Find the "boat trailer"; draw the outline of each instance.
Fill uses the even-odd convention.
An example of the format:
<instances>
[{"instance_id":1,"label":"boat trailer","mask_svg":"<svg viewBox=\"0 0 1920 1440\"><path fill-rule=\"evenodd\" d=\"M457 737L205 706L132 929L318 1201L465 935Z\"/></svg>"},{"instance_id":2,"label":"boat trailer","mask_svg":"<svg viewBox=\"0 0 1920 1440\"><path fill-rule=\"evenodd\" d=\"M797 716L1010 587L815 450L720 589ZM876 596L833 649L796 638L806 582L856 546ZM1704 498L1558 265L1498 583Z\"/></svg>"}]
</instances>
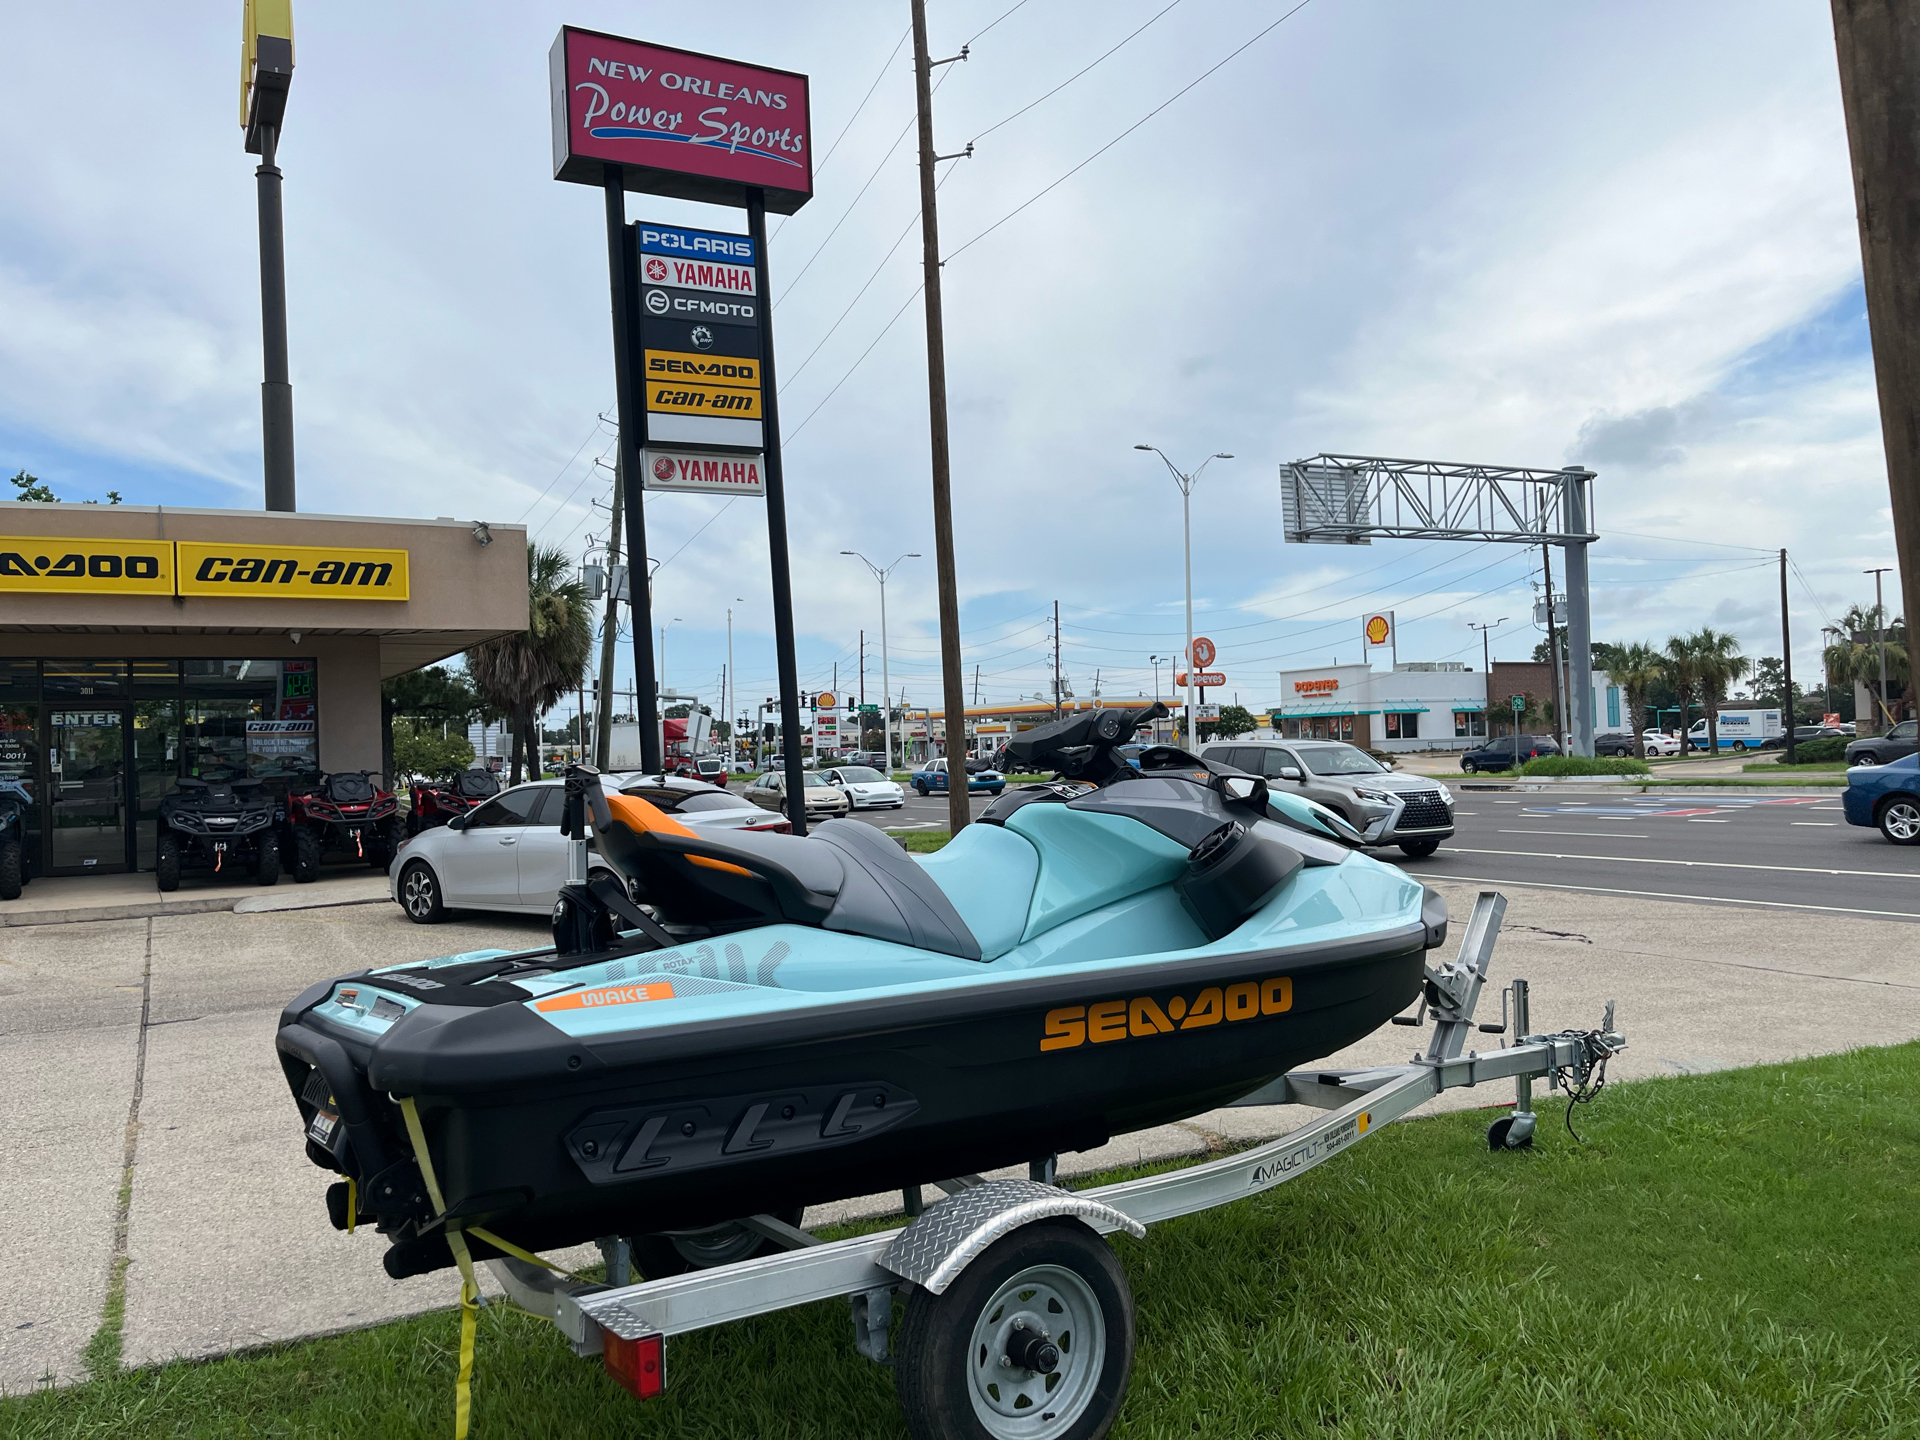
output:
<instances>
[{"instance_id":1,"label":"boat trailer","mask_svg":"<svg viewBox=\"0 0 1920 1440\"><path fill-rule=\"evenodd\" d=\"M1504 988L1500 1024L1474 1023L1507 900L1484 890L1476 900L1457 958L1428 970L1417 1012L1392 1023L1433 1026L1425 1049L1406 1064L1355 1070L1312 1068L1291 1072L1235 1102L1239 1106L1301 1104L1327 1112L1279 1138L1219 1159L1157 1175L1076 1191L1053 1184L1054 1158L1033 1162L1028 1180L961 1176L935 1185L944 1197L922 1208L918 1188L905 1193L909 1222L899 1229L831 1242L765 1214L736 1223L784 1248L783 1253L641 1283L628 1283L627 1241L602 1240L611 1284L579 1283L530 1257L486 1260L514 1306L555 1322L581 1357L601 1356L610 1375L640 1399L664 1393L666 1337L835 1297L849 1299L858 1353L893 1368L909 1429L922 1440L1027 1436L1102 1436L1120 1412L1133 1357L1133 1300L1110 1247L1094 1237L1122 1232L1141 1239L1147 1226L1271 1190L1356 1145L1443 1091L1514 1079L1516 1105L1487 1131L1494 1150L1526 1147L1535 1133L1532 1082L1543 1079L1573 1104L1598 1094L1608 1060L1627 1043L1614 1028L1612 1001L1598 1030L1531 1034L1525 980ZM909 1297L898 1356L889 1349L895 1297ZM1511 1036L1504 1048L1482 1052L1466 1046L1474 1031Z\"/></svg>"}]
</instances>

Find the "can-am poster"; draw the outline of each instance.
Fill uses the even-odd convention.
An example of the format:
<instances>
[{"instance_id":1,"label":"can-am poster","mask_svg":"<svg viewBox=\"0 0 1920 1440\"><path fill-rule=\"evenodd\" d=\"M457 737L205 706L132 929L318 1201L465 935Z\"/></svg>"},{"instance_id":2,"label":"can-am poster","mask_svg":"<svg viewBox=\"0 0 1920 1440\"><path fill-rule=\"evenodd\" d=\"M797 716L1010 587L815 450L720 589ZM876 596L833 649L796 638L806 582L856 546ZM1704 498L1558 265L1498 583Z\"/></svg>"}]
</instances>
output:
<instances>
[{"instance_id":1,"label":"can-am poster","mask_svg":"<svg viewBox=\"0 0 1920 1440\"><path fill-rule=\"evenodd\" d=\"M600 186L606 161L623 164L625 189L743 207L747 187L763 188L769 213L791 214L812 196L812 152L807 77L568 26L561 29L549 54L555 179Z\"/></svg>"}]
</instances>

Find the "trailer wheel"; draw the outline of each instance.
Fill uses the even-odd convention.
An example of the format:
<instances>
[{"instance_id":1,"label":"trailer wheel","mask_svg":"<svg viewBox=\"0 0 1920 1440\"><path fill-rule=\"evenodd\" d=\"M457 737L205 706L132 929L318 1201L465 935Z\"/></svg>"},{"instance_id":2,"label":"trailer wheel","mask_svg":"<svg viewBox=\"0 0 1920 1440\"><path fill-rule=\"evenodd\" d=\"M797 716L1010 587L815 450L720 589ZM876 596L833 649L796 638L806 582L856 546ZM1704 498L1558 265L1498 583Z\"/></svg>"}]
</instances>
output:
<instances>
[{"instance_id":1,"label":"trailer wheel","mask_svg":"<svg viewBox=\"0 0 1920 1440\"><path fill-rule=\"evenodd\" d=\"M1510 1149L1529 1148L1533 1142L1533 1136L1530 1130L1527 1134L1516 1140L1511 1137L1516 1117L1507 1116L1496 1120L1489 1125L1487 1132L1487 1138L1490 1150L1497 1152Z\"/></svg>"},{"instance_id":2,"label":"trailer wheel","mask_svg":"<svg viewBox=\"0 0 1920 1440\"><path fill-rule=\"evenodd\" d=\"M895 1369L898 1394L911 1434L924 1440L1100 1440L1117 1420L1129 1379L1134 1351L1133 1300L1123 1272L1110 1246L1078 1220L1047 1220L1023 1227L992 1244L939 1296L916 1290L907 1306Z\"/></svg>"}]
</instances>

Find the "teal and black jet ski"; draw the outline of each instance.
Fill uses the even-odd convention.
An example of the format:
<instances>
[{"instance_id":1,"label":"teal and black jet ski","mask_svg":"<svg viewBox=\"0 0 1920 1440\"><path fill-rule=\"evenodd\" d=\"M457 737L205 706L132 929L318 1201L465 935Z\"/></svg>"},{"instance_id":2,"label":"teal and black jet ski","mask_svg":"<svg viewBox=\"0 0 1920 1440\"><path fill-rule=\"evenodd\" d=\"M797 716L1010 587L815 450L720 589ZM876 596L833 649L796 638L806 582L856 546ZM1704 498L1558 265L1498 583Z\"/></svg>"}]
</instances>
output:
<instances>
[{"instance_id":1,"label":"teal and black jet ski","mask_svg":"<svg viewBox=\"0 0 1920 1440\"><path fill-rule=\"evenodd\" d=\"M1223 1105L1374 1030L1418 996L1426 951L1445 939L1445 904L1408 876L1357 851L1361 837L1332 812L1173 747L1149 747L1135 766L1113 753L1163 707L1095 712L1033 730L1012 743L1016 761L1055 779L1009 790L938 853L918 858L864 822L830 821L803 837L744 831L697 835L639 799L607 794L590 768L568 772L575 877L556 902L553 946L526 952L481 951L352 975L311 987L285 1010L276 1044L314 1163L343 1177L329 1193L335 1223L345 1225L349 1201L391 1239L386 1268L397 1277L454 1264L446 1231L478 1228L528 1250L613 1236L687 1234L732 1221L1034 1161ZM600 860L626 877L585 879L588 830ZM500 1252L470 1236L476 1258Z\"/></svg>"}]
</instances>

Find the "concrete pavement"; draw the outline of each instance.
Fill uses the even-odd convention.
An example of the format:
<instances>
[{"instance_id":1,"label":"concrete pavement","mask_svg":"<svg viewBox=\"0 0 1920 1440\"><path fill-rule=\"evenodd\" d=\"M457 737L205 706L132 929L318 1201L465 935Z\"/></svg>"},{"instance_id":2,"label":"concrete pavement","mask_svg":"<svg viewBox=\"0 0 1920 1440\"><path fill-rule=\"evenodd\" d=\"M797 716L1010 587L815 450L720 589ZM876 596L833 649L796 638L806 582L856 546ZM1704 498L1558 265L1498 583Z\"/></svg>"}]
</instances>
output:
<instances>
[{"instance_id":1,"label":"concrete pavement","mask_svg":"<svg viewBox=\"0 0 1920 1440\"><path fill-rule=\"evenodd\" d=\"M343 1236L327 1225L321 1199L328 1177L305 1161L271 1043L279 1006L312 980L364 966L484 947L525 948L544 938L539 919L470 918L437 927L414 927L390 904L257 914L214 913L0 930L0 1093L8 1098L0 1155L11 1202L0 1253L14 1279L0 1305L0 1391L81 1377L84 1344L99 1324L121 1218L126 1232L125 1360L139 1364L347 1327L450 1303L455 1292L446 1274L397 1284L385 1277L377 1235ZM1613 1071L1617 1077L1676 1074L1920 1037L1920 990L1907 923L1792 911L1740 914L1717 906L1516 887L1494 969L1499 983L1521 973L1533 982L1536 1027L1592 1026L1611 997L1633 1045ZM1272 1135L1300 1118L1278 1107L1211 1113L1062 1160L1067 1174L1205 1151L1212 1145ZM1328 1064L1399 1062L1417 1046L1419 1032L1385 1028ZM1495 1104L1512 1091L1496 1087L1441 1097L1444 1108ZM896 1208L895 1196L815 1210L809 1220ZM1478 887L1438 880L1462 920ZM130 1119L132 1164L121 1204Z\"/></svg>"}]
</instances>

